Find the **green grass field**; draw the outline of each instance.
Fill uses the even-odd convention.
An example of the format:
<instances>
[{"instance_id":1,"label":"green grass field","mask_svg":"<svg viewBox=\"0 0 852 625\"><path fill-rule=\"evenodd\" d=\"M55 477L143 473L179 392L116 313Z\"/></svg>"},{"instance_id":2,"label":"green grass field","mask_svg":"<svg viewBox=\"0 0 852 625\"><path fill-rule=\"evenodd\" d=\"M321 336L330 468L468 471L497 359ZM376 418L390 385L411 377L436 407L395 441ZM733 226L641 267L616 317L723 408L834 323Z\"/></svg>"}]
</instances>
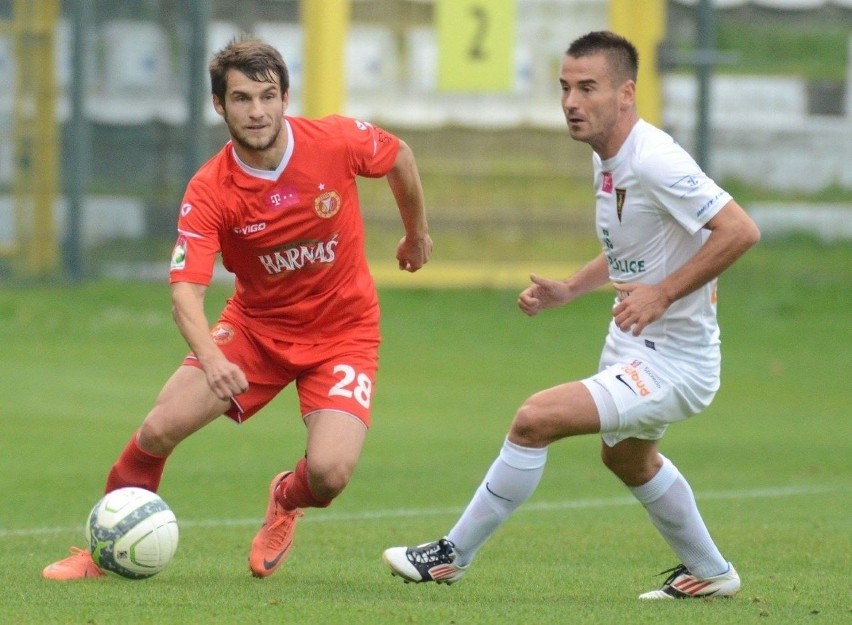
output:
<instances>
[{"instance_id":1,"label":"green grass field","mask_svg":"<svg viewBox=\"0 0 852 625\"><path fill-rule=\"evenodd\" d=\"M384 547L434 539L449 529L497 452L516 406L532 391L593 372L605 327L610 295L597 292L564 309L529 320L514 307L517 290L382 290L385 339L370 437L351 485L330 509L307 511L287 564L273 577L259 581L248 574L246 552L263 513L268 479L303 453L304 433L290 389L243 427L221 420L185 442L170 459L161 490L181 523L181 544L172 565L152 580L51 583L40 580L40 569L82 542L84 519L102 491L105 473L186 350L169 317L168 289L164 284L96 283L0 290L0 370L3 432L0 441L0 575L3 623L158 624L185 623L413 623L754 624L848 623L852 617L849 584L852 488L848 387L852 345L850 247L799 241L761 245L726 275L719 287L724 359L722 388L713 406L702 415L670 429L662 447L691 481L705 518L726 557L734 561L744 581L743 593L733 600L640 604L635 595L660 584L654 574L677 563L638 505L599 462L596 436L554 444L538 491L487 544L465 580L453 586L406 585L391 577L379 558ZM212 288L211 315L228 292Z\"/></svg>"}]
</instances>

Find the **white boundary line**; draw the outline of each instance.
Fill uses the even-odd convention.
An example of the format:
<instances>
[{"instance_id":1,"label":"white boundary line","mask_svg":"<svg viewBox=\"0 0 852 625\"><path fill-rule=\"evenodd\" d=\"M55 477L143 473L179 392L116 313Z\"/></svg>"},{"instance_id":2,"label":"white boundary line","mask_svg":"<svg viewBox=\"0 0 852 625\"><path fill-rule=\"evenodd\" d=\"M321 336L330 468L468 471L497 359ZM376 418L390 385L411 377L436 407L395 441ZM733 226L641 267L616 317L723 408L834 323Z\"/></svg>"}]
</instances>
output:
<instances>
[{"instance_id":1,"label":"white boundary line","mask_svg":"<svg viewBox=\"0 0 852 625\"><path fill-rule=\"evenodd\" d=\"M700 493L696 495L696 500L739 500L761 498L777 498L814 495L848 491L852 492L852 488L839 485L825 485L823 486L804 486L770 487L757 489ZM413 509L390 509L362 512L338 513L326 513L321 515L305 517L301 522L344 522L432 516L459 515L463 509L455 506L445 508ZM608 498L567 500L559 502L535 502L525 504L514 513L617 507L632 505L639 505L636 499L630 496ZM46 527L23 529L0 529L0 539L56 534L70 532L80 531L81 527ZM186 520L180 522L180 527L219 527L254 526L261 522L259 518L242 518L244 519Z\"/></svg>"}]
</instances>

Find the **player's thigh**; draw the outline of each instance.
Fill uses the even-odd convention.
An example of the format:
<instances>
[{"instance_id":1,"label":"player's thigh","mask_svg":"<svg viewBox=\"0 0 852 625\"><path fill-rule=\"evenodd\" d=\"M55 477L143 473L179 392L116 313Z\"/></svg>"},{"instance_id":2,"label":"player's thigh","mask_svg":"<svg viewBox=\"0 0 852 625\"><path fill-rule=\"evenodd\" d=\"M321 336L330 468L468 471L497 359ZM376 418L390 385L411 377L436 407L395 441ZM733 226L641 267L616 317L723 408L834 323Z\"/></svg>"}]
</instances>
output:
<instances>
[{"instance_id":1,"label":"player's thigh","mask_svg":"<svg viewBox=\"0 0 852 625\"><path fill-rule=\"evenodd\" d=\"M153 408L146 417L140 429L140 443L144 449L157 453L167 453L188 436L224 413L230 406L229 402L219 399L210 389L203 371L196 367L183 365L179 367L167 381L158 396Z\"/></svg>"},{"instance_id":2,"label":"player's thigh","mask_svg":"<svg viewBox=\"0 0 852 625\"><path fill-rule=\"evenodd\" d=\"M512 442L526 446L540 447L565 437L598 432L600 425L596 404L587 388L581 382L575 381L549 388L534 394L526 400L518 410L512 423L509 437Z\"/></svg>"}]
</instances>

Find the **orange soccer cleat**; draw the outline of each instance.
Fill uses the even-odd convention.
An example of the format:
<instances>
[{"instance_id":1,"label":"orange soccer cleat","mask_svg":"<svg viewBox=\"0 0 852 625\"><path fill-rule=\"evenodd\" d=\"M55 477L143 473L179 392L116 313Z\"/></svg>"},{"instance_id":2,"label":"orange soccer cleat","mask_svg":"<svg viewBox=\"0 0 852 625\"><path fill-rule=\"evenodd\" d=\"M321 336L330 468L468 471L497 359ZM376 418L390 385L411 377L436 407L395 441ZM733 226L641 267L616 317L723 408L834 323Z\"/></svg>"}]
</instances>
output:
<instances>
[{"instance_id":1,"label":"orange soccer cleat","mask_svg":"<svg viewBox=\"0 0 852 625\"><path fill-rule=\"evenodd\" d=\"M292 510L286 510L276 501L275 492L276 486L292 472L288 471L276 475L271 482L269 492L269 500L263 524L253 540L249 557L249 563L252 574L256 577L267 577L276 571L285 560L291 546L297 520L304 515L298 509Z\"/></svg>"},{"instance_id":2,"label":"orange soccer cleat","mask_svg":"<svg viewBox=\"0 0 852 625\"><path fill-rule=\"evenodd\" d=\"M53 580L70 580L105 577L105 573L96 565L89 551L75 547L71 547L71 556L53 563L44 568L42 575L43 578Z\"/></svg>"}]
</instances>

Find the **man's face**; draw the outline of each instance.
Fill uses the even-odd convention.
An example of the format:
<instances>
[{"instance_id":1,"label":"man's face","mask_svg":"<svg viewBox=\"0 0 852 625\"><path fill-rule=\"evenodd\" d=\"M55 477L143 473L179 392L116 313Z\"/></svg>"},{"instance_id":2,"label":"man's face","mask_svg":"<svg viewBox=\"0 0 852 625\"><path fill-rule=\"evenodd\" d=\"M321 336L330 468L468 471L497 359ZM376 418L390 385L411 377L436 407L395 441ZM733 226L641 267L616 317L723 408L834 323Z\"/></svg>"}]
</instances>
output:
<instances>
[{"instance_id":1,"label":"man's face","mask_svg":"<svg viewBox=\"0 0 852 625\"><path fill-rule=\"evenodd\" d=\"M288 94L282 94L278 82L260 82L252 80L238 70L232 69L227 72L226 79L227 88L223 102L214 96L214 106L219 114L224 118L233 141L248 150L263 152L275 146L281 134L282 118L288 103Z\"/></svg>"},{"instance_id":2,"label":"man's face","mask_svg":"<svg viewBox=\"0 0 852 625\"><path fill-rule=\"evenodd\" d=\"M600 148L606 145L616 126L622 109L625 84L613 85L605 54L595 54L581 57L564 56L562 64L560 78L562 89L561 103L572 139L590 144L600 154Z\"/></svg>"}]
</instances>

